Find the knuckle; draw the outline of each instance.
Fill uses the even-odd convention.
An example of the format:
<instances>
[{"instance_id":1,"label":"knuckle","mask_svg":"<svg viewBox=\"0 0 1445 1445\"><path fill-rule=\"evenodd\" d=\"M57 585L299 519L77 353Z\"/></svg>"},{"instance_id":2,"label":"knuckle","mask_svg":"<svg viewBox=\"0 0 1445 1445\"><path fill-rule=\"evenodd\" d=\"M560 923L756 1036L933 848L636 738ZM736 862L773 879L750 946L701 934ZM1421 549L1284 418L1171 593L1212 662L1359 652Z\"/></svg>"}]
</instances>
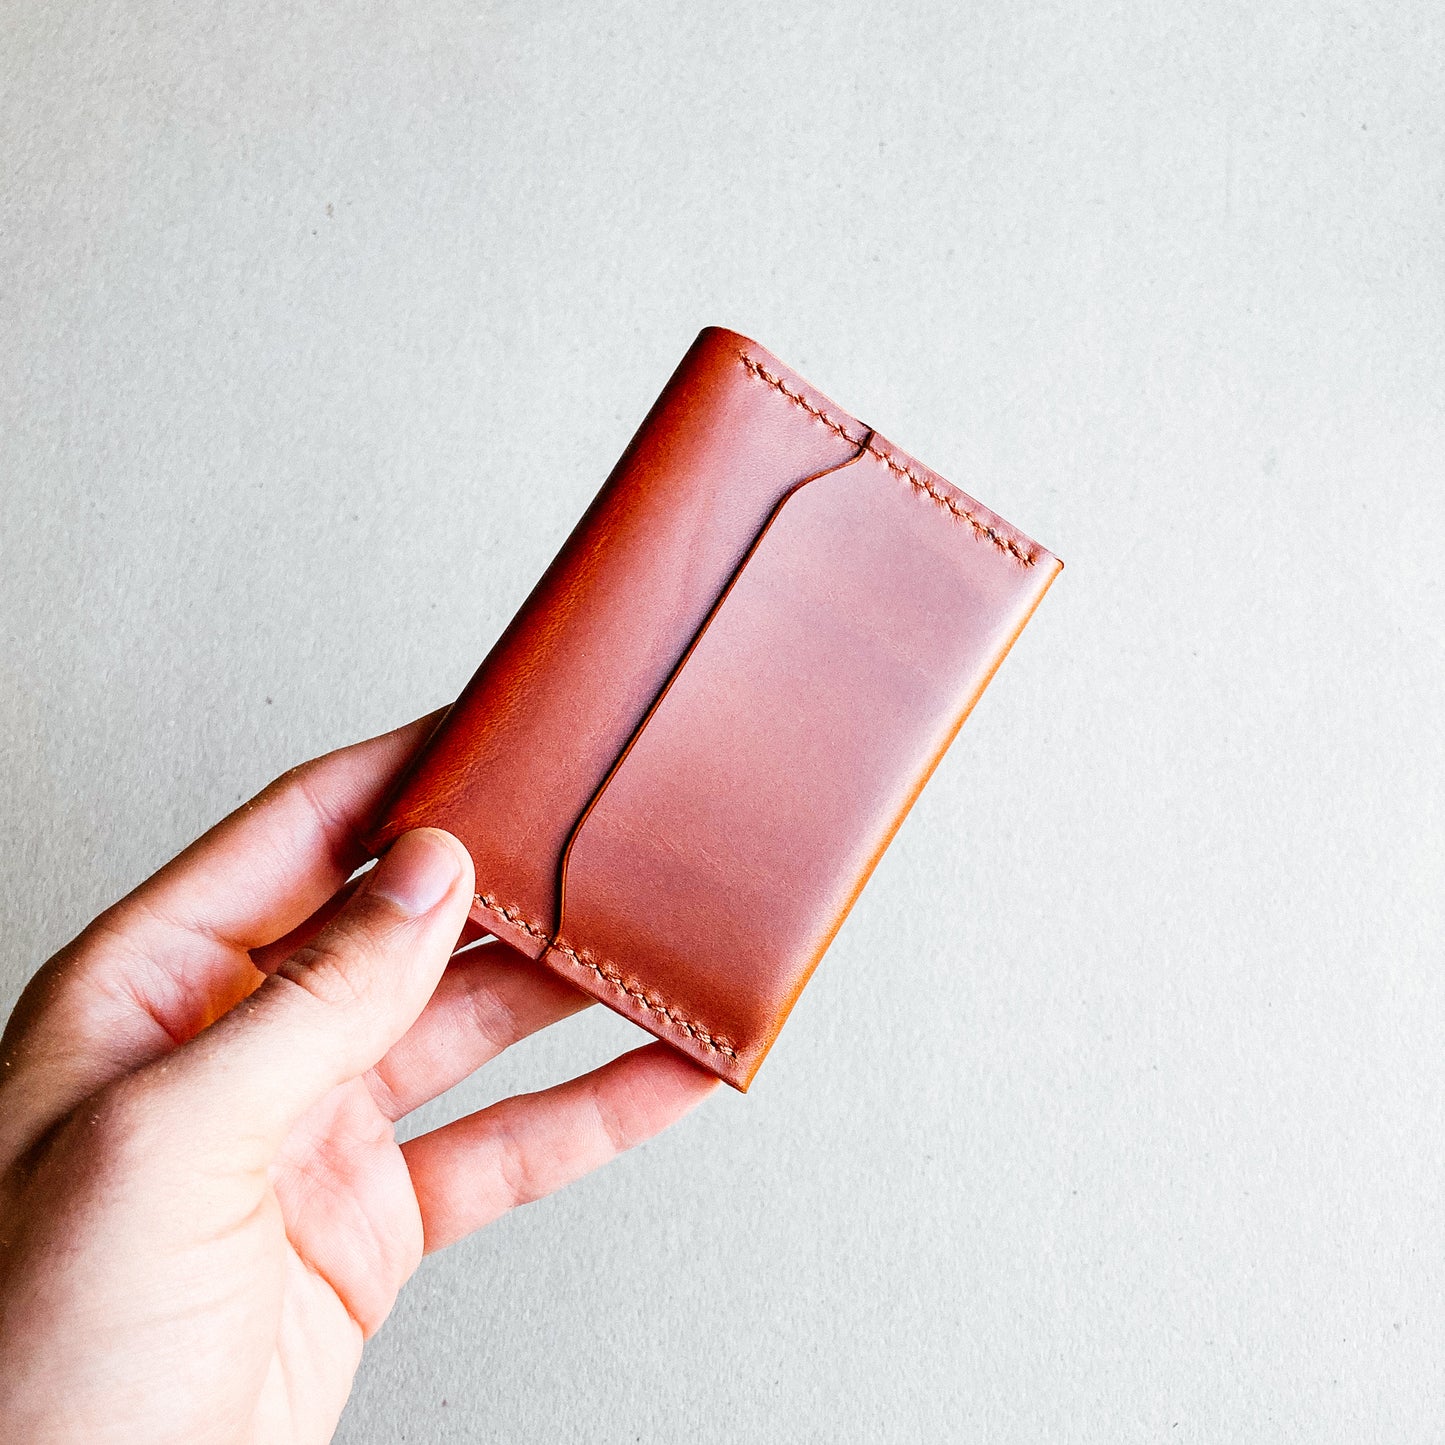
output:
<instances>
[{"instance_id":1,"label":"knuckle","mask_svg":"<svg viewBox=\"0 0 1445 1445\"><path fill-rule=\"evenodd\" d=\"M360 860L360 846L344 814L332 799L325 784L328 763L333 755L328 754L296 764L278 776L241 809L248 812L258 807L296 808L313 823L318 831L323 847L338 867L349 872Z\"/></svg>"},{"instance_id":2,"label":"knuckle","mask_svg":"<svg viewBox=\"0 0 1445 1445\"><path fill-rule=\"evenodd\" d=\"M153 1158L164 1131L159 1104L151 1089L132 1079L127 1079L106 1089L78 1109L74 1120L76 1131L83 1139L83 1153L98 1166L125 1171L136 1161Z\"/></svg>"},{"instance_id":3,"label":"knuckle","mask_svg":"<svg viewBox=\"0 0 1445 1445\"><path fill-rule=\"evenodd\" d=\"M309 761L292 766L272 779L257 794L242 805L240 811L248 813L256 809L282 802L294 794L303 795L309 785L307 770L310 766Z\"/></svg>"},{"instance_id":4,"label":"knuckle","mask_svg":"<svg viewBox=\"0 0 1445 1445\"><path fill-rule=\"evenodd\" d=\"M529 1159L529 1153L518 1134L503 1118L494 1139L496 1172L501 1181L507 1208L514 1208L536 1201L548 1192L541 1184Z\"/></svg>"},{"instance_id":5,"label":"knuckle","mask_svg":"<svg viewBox=\"0 0 1445 1445\"><path fill-rule=\"evenodd\" d=\"M526 1031L519 1013L513 1002L489 980L479 982L470 980L464 996L465 1017L471 1031L484 1042L489 1056L494 1057L522 1037Z\"/></svg>"},{"instance_id":6,"label":"knuckle","mask_svg":"<svg viewBox=\"0 0 1445 1445\"><path fill-rule=\"evenodd\" d=\"M349 1008L363 1001L364 991L357 981L354 966L356 951L335 937L322 937L306 945L284 961L264 986L278 992L295 987L326 1008Z\"/></svg>"},{"instance_id":7,"label":"knuckle","mask_svg":"<svg viewBox=\"0 0 1445 1445\"><path fill-rule=\"evenodd\" d=\"M593 1092L591 1104L603 1137L614 1154L622 1154L638 1142L638 1133L628 1115L629 1111L616 1100L608 1096L605 1091L598 1089Z\"/></svg>"},{"instance_id":8,"label":"knuckle","mask_svg":"<svg viewBox=\"0 0 1445 1445\"><path fill-rule=\"evenodd\" d=\"M396 924L395 909L389 902L360 893L313 939L306 943L279 966L273 978L301 987L325 1006L344 1007L363 1002L368 998L367 978L375 971L369 966L385 949Z\"/></svg>"}]
</instances>

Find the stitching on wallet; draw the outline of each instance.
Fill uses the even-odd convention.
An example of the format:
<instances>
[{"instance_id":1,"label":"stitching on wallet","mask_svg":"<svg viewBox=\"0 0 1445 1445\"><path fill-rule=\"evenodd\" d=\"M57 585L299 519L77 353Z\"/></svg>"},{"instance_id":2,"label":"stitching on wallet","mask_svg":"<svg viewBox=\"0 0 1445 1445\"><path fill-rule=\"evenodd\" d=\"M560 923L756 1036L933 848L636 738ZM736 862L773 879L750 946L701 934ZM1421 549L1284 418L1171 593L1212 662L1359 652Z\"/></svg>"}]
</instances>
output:
<instances>
[{"instance_id":1,"label":"stitching on wallet","mask_svg":"<svg viewBox=\"0 0 1445 1445\"><path fill-rule=\"evenodd\" d=\"M938 491L933 484L877 447L870 438L867 442L860 442L839 422L822 411L744 352L739 352L740 359L748 370L823 423L840 436L854 445L859 445L882 461L894 472L971 526L977 535L990 541L1001 550L1011 554L1025 566L1034 566L1036 558L1033 553L1024 551L1014 540L1004 535L949 497Z\"/></svg>"},{"instance_id":2,"label":"stitching on wallet","mask_svg":"<svg viewBox=\"0 0 1445 1445\"><path fill-rule=\"evenodd\" d=\"M570 947L487 895L474 894L476 901L533 937L554 948L577 966L589 970L647 1011L658 1015L699 1043L706 1049L736 1060L737 1054L734 1048L702 1027L684 1018L660 1001L649 998L643 991L630 988L616 969Z\"/></svg>"}]
</instances>

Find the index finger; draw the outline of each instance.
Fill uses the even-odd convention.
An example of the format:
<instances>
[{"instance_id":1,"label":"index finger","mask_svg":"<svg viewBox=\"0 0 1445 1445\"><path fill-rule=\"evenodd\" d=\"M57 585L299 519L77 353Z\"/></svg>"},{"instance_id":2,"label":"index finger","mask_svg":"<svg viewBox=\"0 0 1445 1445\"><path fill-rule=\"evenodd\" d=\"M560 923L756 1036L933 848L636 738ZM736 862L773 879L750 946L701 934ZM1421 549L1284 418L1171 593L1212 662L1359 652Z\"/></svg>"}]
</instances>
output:
<instances>
[{"instance_id":1,"label":"index finger","mask_svg":"<svg viewBox=\"0 0 1445 1445\"><path fill-rule=\"evenodd\" d=\"M0 1040L0 1081L6 1103L0 1114L0 1157L87 1095L188 1040L254 990L262 978L249 952L295 929L338 889L366 856L362 837L390 788L439 720L438 712L374 739L334 751L286 772L96 920L30 980Z\"/></svg>"},{"instance_id":2,"label":"index finger","mask_svg":"<svg viewBox=\"0 0 1445 1445\"><path fill-rule=\"evenodd\" d=\"M441 710L387 733L334 751L293 767L203 835L120 902L112 912L158 920L188 936L222 943L237 952L247 952L273 942L299 925L332 896L368 856L361 839L399 775L440 720Z\"/></svg>"}]
</instances>

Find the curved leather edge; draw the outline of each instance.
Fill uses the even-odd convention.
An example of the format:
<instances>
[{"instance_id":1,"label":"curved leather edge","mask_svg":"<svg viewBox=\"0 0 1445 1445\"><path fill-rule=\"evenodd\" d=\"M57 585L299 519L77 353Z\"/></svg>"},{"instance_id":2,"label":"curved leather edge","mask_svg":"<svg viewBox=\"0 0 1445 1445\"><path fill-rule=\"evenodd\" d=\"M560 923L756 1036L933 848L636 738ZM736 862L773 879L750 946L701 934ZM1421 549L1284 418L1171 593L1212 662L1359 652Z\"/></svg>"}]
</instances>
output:
<instances>
[{"instance_id":1,"label":"curved leather edge","mask_svg":"<svg viewBox=\"0 0 1445 1445\"><path fill-rule=\"evenodd\" d=\"M854 455L834 466L823 469L798 481L781 497L715 601L693 638L572 828L559 863L558 912L556 933L559 938L566 930L566 881L568 862L574 845L583 827L672 688L785 507L802 489L834 475L857 462L865 453L865 442L860 442ZM869 429L866 437L874 435Z\"/></svg>"},{"instance_id":2,"label":"curved leather edge","mask_svg":"<svg viewBox=\"0 0 1445 1445\"><path fill-rule=\"evenodd\" d=\"M757 1066L723 1038L715 1038L705 1026L676 1011L653 992L566 938L566 892L567 870L573 847L583 828L667 696L785 507L799 492L841 472L862 458L872 431L867 428L852 457L798 480L781 498L758 533L684 653L574 825L559 864L558 920L554 938L542 941L542 952L534 955L571 982L657 1036L689 1055L744 1093ZM510 938L519 931L512 920L503 917ZM536 932L523 922L524 938ZM488 916L496 919L497 909L487 909Z\"/></svg>"}]
</instances>

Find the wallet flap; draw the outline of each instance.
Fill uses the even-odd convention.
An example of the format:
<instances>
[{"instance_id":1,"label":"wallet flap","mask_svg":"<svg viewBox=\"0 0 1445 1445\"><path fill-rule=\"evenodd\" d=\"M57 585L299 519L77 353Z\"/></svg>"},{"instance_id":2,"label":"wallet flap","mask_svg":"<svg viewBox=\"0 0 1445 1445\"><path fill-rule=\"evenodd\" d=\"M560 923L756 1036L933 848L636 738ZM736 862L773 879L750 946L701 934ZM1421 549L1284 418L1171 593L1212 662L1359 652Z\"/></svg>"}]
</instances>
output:
<instances>
[{"instance_id":1,"label":"wallet flap","mask_svg":"<svg viewBox=\"0 0 1445 1445\"><path fill-rule=\"evenodd\" d=\"M738 1088L746 1088L800 992L917 794L1058 569L1050 554L1023 548L950 500L963 495L926 484L868 436L856 459L795 489L783 502L575 831L564 861L562 917L548 962L626 1015L693 1055Z\"/></svg>"},{"instance_id":2,"label":"wallet flap","mask_svg":"<svg viewBox=\"0 0 1445 1445\"><path fill-rule=\"evenodd\" d=\"M739 335L712 327L699 336L592 504L392 798L370 843L376 852L409 827L447 828L465 843L474 858L479 895L476 917L485 927L535 958L556 922L558 871L568 836L782 496L801 480L854 456L858 442L761 384L743 363Z\"/></svg>"}]
</instances>

